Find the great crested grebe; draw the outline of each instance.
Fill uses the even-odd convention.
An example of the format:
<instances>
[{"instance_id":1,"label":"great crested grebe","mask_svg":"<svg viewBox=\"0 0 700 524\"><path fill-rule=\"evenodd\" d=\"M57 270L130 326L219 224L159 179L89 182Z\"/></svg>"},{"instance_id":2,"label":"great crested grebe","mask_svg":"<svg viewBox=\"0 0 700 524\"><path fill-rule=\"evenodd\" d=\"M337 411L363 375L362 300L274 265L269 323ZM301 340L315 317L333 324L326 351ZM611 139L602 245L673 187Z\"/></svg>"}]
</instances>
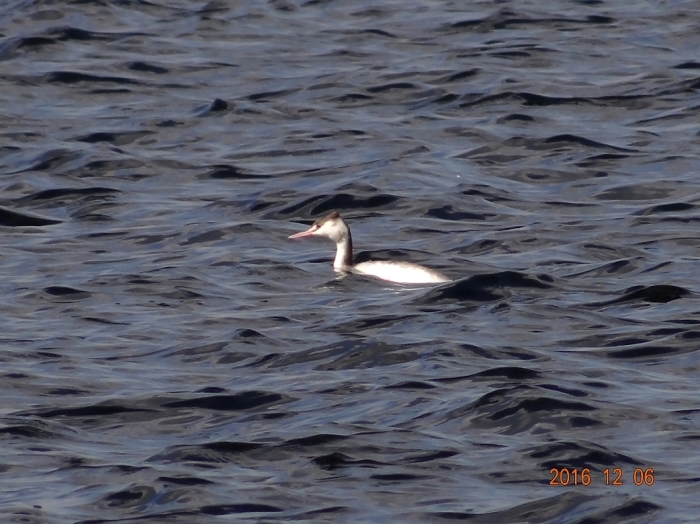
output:
<instances>
[{"instance_id":1,"label":"great crested grebe","mask_svg":"<svg viewBox=\"0 0 700 524\"><path fill-rule=\"evenodd\" d=\"M352 272L360 274L373 276L381 279L398 283L410 284L429 283L443 283L451 280L439 272L417 264L400 261L371 261L353 264L353 256L352 237L349 228L338 212L334 211L313 223L308 230L287 237L292 239L310 236L326 236L336 243L337 250L333 265L334 270L342 272Z\"/></svg>"}]
</instances>

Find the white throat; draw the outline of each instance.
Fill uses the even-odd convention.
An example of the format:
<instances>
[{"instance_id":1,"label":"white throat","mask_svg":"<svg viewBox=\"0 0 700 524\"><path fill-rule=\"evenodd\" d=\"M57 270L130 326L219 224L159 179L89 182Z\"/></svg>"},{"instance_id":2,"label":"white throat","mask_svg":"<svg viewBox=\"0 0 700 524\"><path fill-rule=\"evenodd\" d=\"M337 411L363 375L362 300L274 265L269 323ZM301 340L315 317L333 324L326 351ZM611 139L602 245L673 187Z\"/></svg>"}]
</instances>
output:
<instances>
[{"instance_id":1,"label":"white throat","mask_svg":"<svg viewBox=\"0 0 700 524\"><path fill-rule=\"evenodd\" d=\"M352 264L352 247L347 237L342 239L335 244L337 249L333 265L334 269L348 269Z\"/></svg>"}]
</instances>

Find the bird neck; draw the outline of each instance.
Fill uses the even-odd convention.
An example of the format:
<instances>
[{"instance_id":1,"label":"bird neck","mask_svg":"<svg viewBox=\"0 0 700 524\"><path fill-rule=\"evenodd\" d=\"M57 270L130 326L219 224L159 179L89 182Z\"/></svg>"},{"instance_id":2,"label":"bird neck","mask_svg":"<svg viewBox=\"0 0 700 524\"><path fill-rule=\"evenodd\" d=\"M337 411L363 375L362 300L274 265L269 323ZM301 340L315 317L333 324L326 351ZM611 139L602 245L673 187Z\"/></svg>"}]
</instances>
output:
<instances>
[{"instance_id":1,"label":"bird neck","mask_svg":"<svg viewBox=\"0 0 700 524\"><path fill-rule=\"evenodd\" d=\"M333 266L336 269L340 269L347 268L352 266L353 253L352 238L348 228L347 234L342 236L336 243L337 250Z\"/></svg>"}]
</instances>

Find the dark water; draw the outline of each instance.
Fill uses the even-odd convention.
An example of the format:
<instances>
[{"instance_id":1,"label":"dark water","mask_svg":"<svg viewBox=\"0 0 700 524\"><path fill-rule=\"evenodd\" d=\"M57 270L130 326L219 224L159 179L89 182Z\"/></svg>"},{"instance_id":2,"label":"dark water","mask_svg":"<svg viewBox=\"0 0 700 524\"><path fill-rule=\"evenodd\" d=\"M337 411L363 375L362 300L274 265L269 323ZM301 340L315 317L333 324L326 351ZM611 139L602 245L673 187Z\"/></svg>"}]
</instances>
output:
<instances>
[{"instance_id":1,"label":"dark water","mask_svg":"<svg viewBox=\"0 0 700 524\"><path fill-rule=\"evenodd\" d=\"M2 522L281 522L666 523L695 522L700 508L700 311L698 273L700 250L700 58L700 4L696 1L335 2L331 1L206 2L14 0L0 11L1 329L0 512ZM330 266L334 246L324 241L288 241L286 237L333 208L350 220L359 254L422 262L457 279L440 287L402 287L353 276L337 280ZM567 467L568 486L549 485Z\"/></svg>"}]
</instances>

